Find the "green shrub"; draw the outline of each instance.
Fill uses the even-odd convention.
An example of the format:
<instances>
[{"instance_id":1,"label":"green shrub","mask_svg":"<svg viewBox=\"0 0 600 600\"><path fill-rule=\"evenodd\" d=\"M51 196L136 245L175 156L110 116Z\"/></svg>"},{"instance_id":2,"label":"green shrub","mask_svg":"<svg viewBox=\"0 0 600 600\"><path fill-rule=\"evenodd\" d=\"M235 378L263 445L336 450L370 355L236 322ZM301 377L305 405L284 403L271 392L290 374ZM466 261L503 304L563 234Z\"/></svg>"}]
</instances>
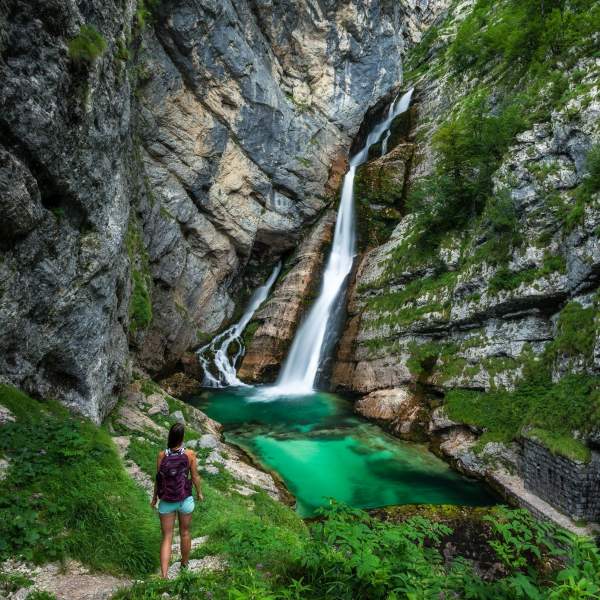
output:
<instances>
[{"instance_id":1,"label":"green shrub","mask_svg":"<svg viewBox=\"0 0 600 600\"><path fill-rule=\"evenodd\" d=\"M587 190L590 194L593 193L600 192L600 144L596 144L589 150L586 160L586 167L588 175L584 184Z\"/></svg>"},{"instance_id":2,"label":"green shrub","mask_svg":"<svg viewBox=\"0 0 600 600\"><path fill-rule=\"evenodd\" d=\"M23 588L28 588L33 585L33 581L21 574L9 574L0 572L0 592L7 596Z\"/></svg>"},{"instance_id":3,"label":"green shrub","mask_svg":"<svg viewBox=\"0 0 600 600\"><path fill-rule=\"evenodd\" d=\"M74 62L81 63L91 64L97 60L105 51L107 47L106 41L93 25L83 25L80 30L79 34L69 42L68 47L69 56Z\"/></svg>"},{"instance_id":4,"label":"green shrub","mask_svg":"<svg viewBox=\"0 0 600 600\"><path fill-rule=\"evenodd\" d=\"M488 93L484 90L477 90L461 102L461 110L449 118L438 128L433 137L433 146L437 153L436 167L433 174L418 181L408 194L407 207L415 215L416 221L414 229L418 234L410 253L435 252L447 232L465 228L482 214L493 193L492 177L516 133L524 129L527 124L522 115L521 100L517 97L506 100L492 112ZM490 216L500 221L496 224L501 228L507 227L510 218L508 205L504 203L501 208L507 211L505 215L495 214ZM407 263L406 247L400 251L392 251L393 259Z\"/></svg>"},{"instance_id":5,"label":"green shrub","mask_svg":"<svg viewBox=\"0 0 600 600\"><path fill-rule=\"evenodd\" d=\"M584 307L576 301L571 301L560 312L557 324L557 332L555 338L548 348L549 355L553 357L560 355L566 355L572 357L581 357L587 360L591 360L593 353L597 333L596 322L597 306Z\"/></svg>"},{"instance_id":6,"label":"green shrub","mask_svg":"<svg viewBox=\"0 0 600 600\"><path fill-rule=\"evenodd\" d=\"M34 591L26 596L26 600L57 600L55 595L51 593L44 591Z\"/></svg>"},{"instance_id":7,"label":"green shrub","mask_svg":"<svg viewBox=\"0 0 600 600\"><path fill-rule=\"evenodd\" d=\"M481 75L495 67L512 79L518 79L528 70L538 75L562 59L568 58L572 61L578 55L593 50L593 35L598 29L600 10L594 0L580 0L568 2L560 0L478 0L469 16L463 21L449 50L449 56L455 71L459 74L470 68Z\"/></svg>"},{"instance_id":8,"label":"green shrub","mask_svg":"<svg viewBox=\"0 0 600 600\"><path fill-rule=\"evenodd\" d=\"M130 327L131 331L135 331L146 328L151 324L153 316L151 300L148 283L143 273L137 270L132 270L132 279L133 287L130 302Z\"/></svg>"},{"instance_id":9,"label":"green shrub","mask_svg":"<svg viewBox=\"0 0 600 600\"><path fill-rule=\"evenodd\" d=\"M526 511L497 507L484 517L480 526L486 528L491 556L504 567L493 580L482 579L467 559L459 556L452 560L443 557L442 549L453 532L447 525L416 515L399 522L378 520L363 512L333 503L320 519L311 525L309 537L304 538L301 559L290 564L282 563L278 571L271 571L269 565L255 562L261 547L253 549L242 542L242 554L250 550L246 561L234 562L224 574L208 574L184 573L174 581L151 580L118 593L114 600L160 600L165 594L185 600L208 598L219 600L351 600L359 598L382 600L450 598L468 598L476 600L506 599L551 599L593 598L593 595L576 595L576 590L585 588L593 594L600 584L600 553L592 541L559 531L551 524L537 521ZM260 540L260 545L275 551L279 542L266 537Z\"/></svg>"},{"instance_id":10,"label":"green shrub","mask_svg":"<svg viewBox=\"0 0 600 600\"><path fill-rule=\"evenodd\" d=\"M599 399L600 383L599 378L581 374L570 374L554 384L547 369L534 362L525 368L525 375L514 391L494 390L487 392L476 392L464 390L451 390L447 395L446 399L449 416L454 420L483 428L485 432L480 441L481 445L489 441L499 441L508 442L520 435L525 427L533 427L553 434L555 443L549 449L572 458L589 457L589 453L582 442L573 439L573 431L588 431L600 423Z\"/></svg>"},{"instance_id":11,"label":"green shrub","mask_svg":"<svg viewBox=\"0 0 600 600\"><path fill-rule=\"evenodd\" d=\"M0 559L17 556L36 561L48 561L70 556L93 568L110 572L139 575L151 572L157 565L158 527L145 494L127 475L108 433L85 419L70 415L66 409L53 402L41 403L3 384L0 388L0 403L15 413L17 420L0 428L0 452L10 458L10 468L0 491Z\"/></svg>"},{"instance_id":12,"label":"green shrub","mask_svg":"<svg viewBox=\"0 0 600 600\"><path fill-rule=\"evenodd\" d=\"M566 261L562 256L554 255L547 255L541 268L530 268L515 272L511 271L508 267L501 267L490 279L488 283L488 289L491 294L496 294L501 291L506 290L514 290L524 283L532 283L538 279L545 277L555 272L565 272L566 268Z\"/></svg>"}]
</instances>

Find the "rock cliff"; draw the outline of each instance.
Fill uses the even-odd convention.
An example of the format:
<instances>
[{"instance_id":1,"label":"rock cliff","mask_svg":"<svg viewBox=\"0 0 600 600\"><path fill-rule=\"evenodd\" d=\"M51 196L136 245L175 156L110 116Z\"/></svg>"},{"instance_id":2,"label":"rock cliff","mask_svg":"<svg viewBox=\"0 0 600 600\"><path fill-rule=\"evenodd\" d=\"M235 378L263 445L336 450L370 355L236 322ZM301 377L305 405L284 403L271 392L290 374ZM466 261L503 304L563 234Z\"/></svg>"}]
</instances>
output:
<instances>
[{"instance_id":1,"label":"rock cliff","mask_svg":"<svg viewBox=\"0 0 600 600\"><path fill-rule=\"evenodd\" d=\"M546 71L523 59L523 46L511 59L498 47L486 47L514 6L504 2L494 17L485 2L455 2L447 16L441 19L410 57L405 86L415 86L413 109L403 124L397 123L396 147L362 167L356 201L365 218L362 235L364 247L348 307L349 317L338 351L332 380L336 389L369 395L357 405L364 414L386 420L399 435L422 434L434 409L444 403L453 421L434 430L442 432L438 449L453 459L463 456L463 471L481 475L494 460L477 455L495 441L509 445L512 439L527 440L532 436L557 456L595 465L599 422L594 408L599 388L600 182L600 91L597 85L600 63L583 38L569 50L539 49ZM525 3L522 18L534 22L548 18L535 3ZM396 224L387 239L381 240L382 222L388 210L396 210ZM408 394L424 409L409 418L399 398ZM574 10L571 23L583 28L586 17ZM528 466L519 462L519 447L510 467L518 471ZM495 444L494 458L504 453ZM553 489L560 495L558 474Z\"/></svg>"},{"instance_id":2,"label":"rock cliff","mask_svg":"<svg viewBox=\"0 0 600 600\"><path fill-rule=\"evenodd\" d=\"M590 162L600 139L600 100L595 78L599 69L598 59L582 58L572 66L582 84L569 79L567 100L549 113L547 119L517 132L491 176L496 209L504 211L509 233L505 248L492 248L502 235L493 229L502 218L488 213L457 231L447 230L442 241L431 239L420 255L415 252L422 222L403 202L409 188L415 188L432 174L440 150L431 146L436 134L465 107L465 99L477 86L465 87L446 77L449 66L438 57L425 73L406 83L416 85L414 113L416 124L407 137L384 157L372 161L361 169L366 188L357 190L359 205L367 201L375 212L378 193L405 213L384 244L373 245L361 256L353 295L349 300L350 322L339 352L336 380L339 387L362 393L419 381L441 388L465 387L480 390L502 385L511 388L520 376L524 347L539 355L548 344L560 336L560 322L565 313L589 310L591 340L583 357L576 350L559 352L553 366L554 380L567 370L599 372L597 349L600 342L594 324L600 275L598 192L591 192L584 200L582 188L597 175L590 173ZM426 356L418 356L417 348L430 341L455 344L454 351L431 355L434 365L424 365ZM398 154L404 155L410 147L413 163L407 176L407 160L398 161ZM391 189L381 191L381 179L391 180ZM507 252L501 258L492 251Z\"/></svg>"},{"instance_id":3,"label":"rock cliff","mask_svg":"<svg viewBox=\"0 0 600 600\"><path fill-rule=\"evenodd\" d=\"M174 366L183 352L223 326L235 311L236 299L242 299L247 266L267 266L296 245L305 226L314 223L334 192L343 158L368 106L397 86L401 78L401 56L407 40L419 39L421 28L446 4L443 0L394 3L383 1L202 1L142 0L73 2L16 0L0 4L0 210L2 214L0 277L0 375L36 396L54 396L98 421L109 411L135 363L153 375Z\"/></svg>"}]
</instances>

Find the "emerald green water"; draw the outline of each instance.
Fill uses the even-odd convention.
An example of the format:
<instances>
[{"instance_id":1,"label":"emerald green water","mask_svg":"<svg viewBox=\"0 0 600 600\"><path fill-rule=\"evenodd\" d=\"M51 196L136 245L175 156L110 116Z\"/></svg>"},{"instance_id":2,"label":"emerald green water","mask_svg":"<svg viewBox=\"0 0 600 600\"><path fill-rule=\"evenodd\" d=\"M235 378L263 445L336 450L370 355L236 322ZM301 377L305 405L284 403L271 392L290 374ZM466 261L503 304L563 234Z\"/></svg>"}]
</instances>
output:
<instances>
[{"instance_id":1,"label":"emerald green water","mask_svg":"<svg viewBox=\"0 0 600 600\"><path fill-rule=\"evenodd\" d=\"M331 498L359 508L371 508L389 505L418 503L433 504L488 505L495 503L495 499L484 486L461 476L421 445L403 442L386 434L378 427L354 415L350 402L331 394L319 393L301 397L279 398L269 401L256 399L257 390L237 388L204 393L190 402L224 425L226 440L244 449L266 468L277 472L297 501L297 510L303 516L311 516Z\"/></svg>"}]
</instances>

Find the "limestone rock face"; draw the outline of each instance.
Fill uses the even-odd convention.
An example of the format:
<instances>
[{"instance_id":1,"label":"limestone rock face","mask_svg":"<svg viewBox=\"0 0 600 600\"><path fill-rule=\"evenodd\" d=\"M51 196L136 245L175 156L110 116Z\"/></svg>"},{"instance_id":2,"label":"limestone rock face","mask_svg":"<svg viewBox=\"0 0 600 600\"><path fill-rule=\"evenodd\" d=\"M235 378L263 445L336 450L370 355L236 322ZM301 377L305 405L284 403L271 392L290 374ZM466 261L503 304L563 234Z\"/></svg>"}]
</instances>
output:
<instances>
[{"instance_id":1,"label":"limestone rock face","mask_svg":"<svg viewBox=\"0 0 600 600\"><path fill-rule=\"evenodd\" d=\"M0 106L0 375L32 394L58 399L98 421L111 409L134 364L159 375L175 366L184 352L224 326L233 315L249 264L268 267L297 244L305 227L314 223L336 188L349 144L367 108L399 85L404 45L419 38L423 28L448 1L432 0L398 6L377 1L282 2L189 0L160 2L144 25L136 15L136 1L75 3L17 0L0 5ZM72 44L86 25L101 35L96 50L78 54Z\"/></svg>"},{"instance_id":2,"label":"limestone rock face","mask_svg":"<svg viewBox=\"0 0 600 600\"><path fill-rule=\"evenodd\" d=\"M355 407L356 412L367 418L383 422L395 433L404 438L414 437L419 427L424 428L428 417L427 411L420 400L413 391L404 387L375 391L365 396L356 402Z\"/></svg>"},{"instance_id":3,"label":"limestone rock face","mask_svg":"<svg viewBox=\"0 0 600 600\"><path fill-rule=\"evenodd\" d=\"M554 379L569 371L600 374L596 351L600 346L593 315L599 313L598 292L600 281L600 197L596 191L585 204L580 218L571 225L565 224L565 215L574 209L575 190L586 179L585 158L590 149L600 142L600 98L597 85L576 95L563 109L554 111L546 123L540 123L518 135L504 156L493 178L495 198L506 197L514 209L515 227L522 242L510 251L503 267L486 259L481 246L490 239L484 235L465 245L461 231L448 236L435 255L418 263L403 260L402 249L409 246L416 229L413 214L404 216L384 243L367 249L361 257L348 305L349 316L333 372L333 383L337 389L361 393L407 385L418 381L441 391L458 387L485 390L500 386L512 389L521 376L526 355L539 356L559 334L562 311L569 306L592 313L589 327L594 348L587 357L557 356L552 365ZM415 126L408 138L418 140L409 179L413 186L431 171L436 156L430 142L432 133L464 91L430 75L418 80L415 95ZM414 349L428 344L442 349L428 365L418 365ZM593 74L597 66L592 58L577 67ZM366 166L372 171L385 164L387 156L374 160ZM395 306L388 299L399 298ZM436 280L435 285L419 285Z\"/></svg>"},{"instance_id":4,"label":"limestone rock face","mask_svg":"<svg viewBox=\"0 0 600 600\"><path fill-rule=\"evenodd\" d=\"M319 278L325 255L325 246L332 238L335 215L332 211L327 211L299 246L291 261L290 269L276 286L269 299L255 315L256 330L249 344L238 374L244 380L256 382L266 379L273 379L293 338L297 326L307 305L318 290Z\"/></svg>"}]
</instances>

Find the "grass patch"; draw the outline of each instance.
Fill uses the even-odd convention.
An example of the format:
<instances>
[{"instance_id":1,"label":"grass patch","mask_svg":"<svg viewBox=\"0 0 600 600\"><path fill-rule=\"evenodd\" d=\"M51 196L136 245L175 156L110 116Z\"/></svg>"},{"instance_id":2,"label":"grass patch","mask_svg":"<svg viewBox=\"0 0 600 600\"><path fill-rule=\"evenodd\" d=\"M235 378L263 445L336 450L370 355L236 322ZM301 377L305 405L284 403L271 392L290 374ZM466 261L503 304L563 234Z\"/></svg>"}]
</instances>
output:
<instances>
[{"instance_id":1,"label":"grass patch","mask_svg":"<svg viewBox=\"0 0 600 600\"><path fill-rule=\"evenodd\" d=\"M545 430L538 428L533 428L526 431L525 435L539 441L554 454L566 457L572 460L583 462L588 462L591 458L591 451L580 441L575 439L571 436Z\"/></svg>"},{"instance_id":2,"label":"grass patch","mask_svg":"<svg viewBox=\"0 0 600 600\"><path fill-rule=\"evenodd\" d=\"M151 299L152 279L150 271L148 256L144 245L139 225L136 220L132 218L129 223L126 244L131 266L131 278L132 288L129 305L129 312L130 322L129 329L133 333L141 329L145 329L151 324L153 317L152 303Z\"/></svg>"},{"instance_id":3,"label":"grass patch","mask_svg":"<svg viewBox=\"0 0 600 600\"><path fill-rule=\"evenodd\" d=\"M571 301L560 312L557 324L557 331L554 341L549 345L548 352L549 356L556 358L563 356L574 358L581 357L587 362L592 361L597 332L596 320L598 312L598 302L585 309L581 304L575 301Z\"/></svg>"},{"instance_id":4,"label":"grass patch","mask_svg":"<svg viewBox=\"0 0 600 600\"><path fill-rule=\"evenodd\" d=\"M488 289L491 294L497 294L501 291L511 291L516 289L524 283L530 284L553 273L564 273L566 270L566 260L561 256L549 255L545 257L542 267L538 268L531 268L516 272L511 271L508 267L501 267L490 279L488 285Z\"/></svg>"},{"instance_id":5,"label":"grass patch","mask_svg":"<svg viewBox=\"0 0 600 600\"><path fill-rule=\"evenodd\" d=\"M83 25L80 30L77 36L71 40L68 45L68 49L69 57L75 62L90 65L96 61L107 49L107 45L106 41L93 25Z\"/></svg>"},{"instance_id":6,"label":"grass patch","mask_svg":"<svg viewBox=\"0 0 600 600\"><path fill-rule=\"evenodd\" d=\"M491 581L481 579L469 561L462 558L452 561L444 560L442 549L453 532L447 524L428 519L418 514L386 520L378 520L361 511L333 504L323 518L304 530L299 538L302 556L287 563L291 548L283 548L282 561L277 563L277 570L270 570L269 563L257 563L258 553L275 554L283 541L276 535L271 538L263 535L259 524L252 522L252 528L233 532L239 562L233 562L226 573L206 575L185 573L174 581L152 581L138 585L117 595L114 600L158 600L166 594L185 600L208 598L215 600L324 600L443 598L575 598L574 592L584 574L593 587L600 583L600 553L592 541L562 533L550 524L536 521L527 511L496 508L478 521L487 541L482 549L504 566L503 574ZM527 597L513 592L527 588ZM253 548L246 543L254 539Z\"/></svg>"},{"instance_id":7,"label":"grass patch","mask_svg":"<svg viewBox=\"0 0 600 600\"><path fill-rule=\"evenodd\" d=\"M0 403L12 410L18 419L0 428L0 452L10 458L10 467L0 492L0 559L17 556L38 562L72 557L91 567L102 571L139 576L153 571L157 567L158 528L146 496L127 475L108 433L85 419L74 416L56 402L39 402L9 386L1 385L0 390Z\"/></svg>"},{"instance_id":8,"label":"grass patch","mask_svg":"<svg viewBox=\"0 0 600 600\"><path fill-rule=\"evenodd\" d=\"M530 427L552 433L554 442L549 450L561 448L560 453L579 460L581 456L589 457L589 453L582 442L573 439L574 430L585 432L600 424L600 378L579 374L569 374L557 383L552 382L549 373L538 367L536 372L529 371L514 391L494 390L486 393L463 390L450 390L445 398L450 419L483 428L485 432L480 441L480 445L493 441L509 442L523 433L524 429ZM549 439L549 433L542 441Z\"/></svg>"}]
</instances>

